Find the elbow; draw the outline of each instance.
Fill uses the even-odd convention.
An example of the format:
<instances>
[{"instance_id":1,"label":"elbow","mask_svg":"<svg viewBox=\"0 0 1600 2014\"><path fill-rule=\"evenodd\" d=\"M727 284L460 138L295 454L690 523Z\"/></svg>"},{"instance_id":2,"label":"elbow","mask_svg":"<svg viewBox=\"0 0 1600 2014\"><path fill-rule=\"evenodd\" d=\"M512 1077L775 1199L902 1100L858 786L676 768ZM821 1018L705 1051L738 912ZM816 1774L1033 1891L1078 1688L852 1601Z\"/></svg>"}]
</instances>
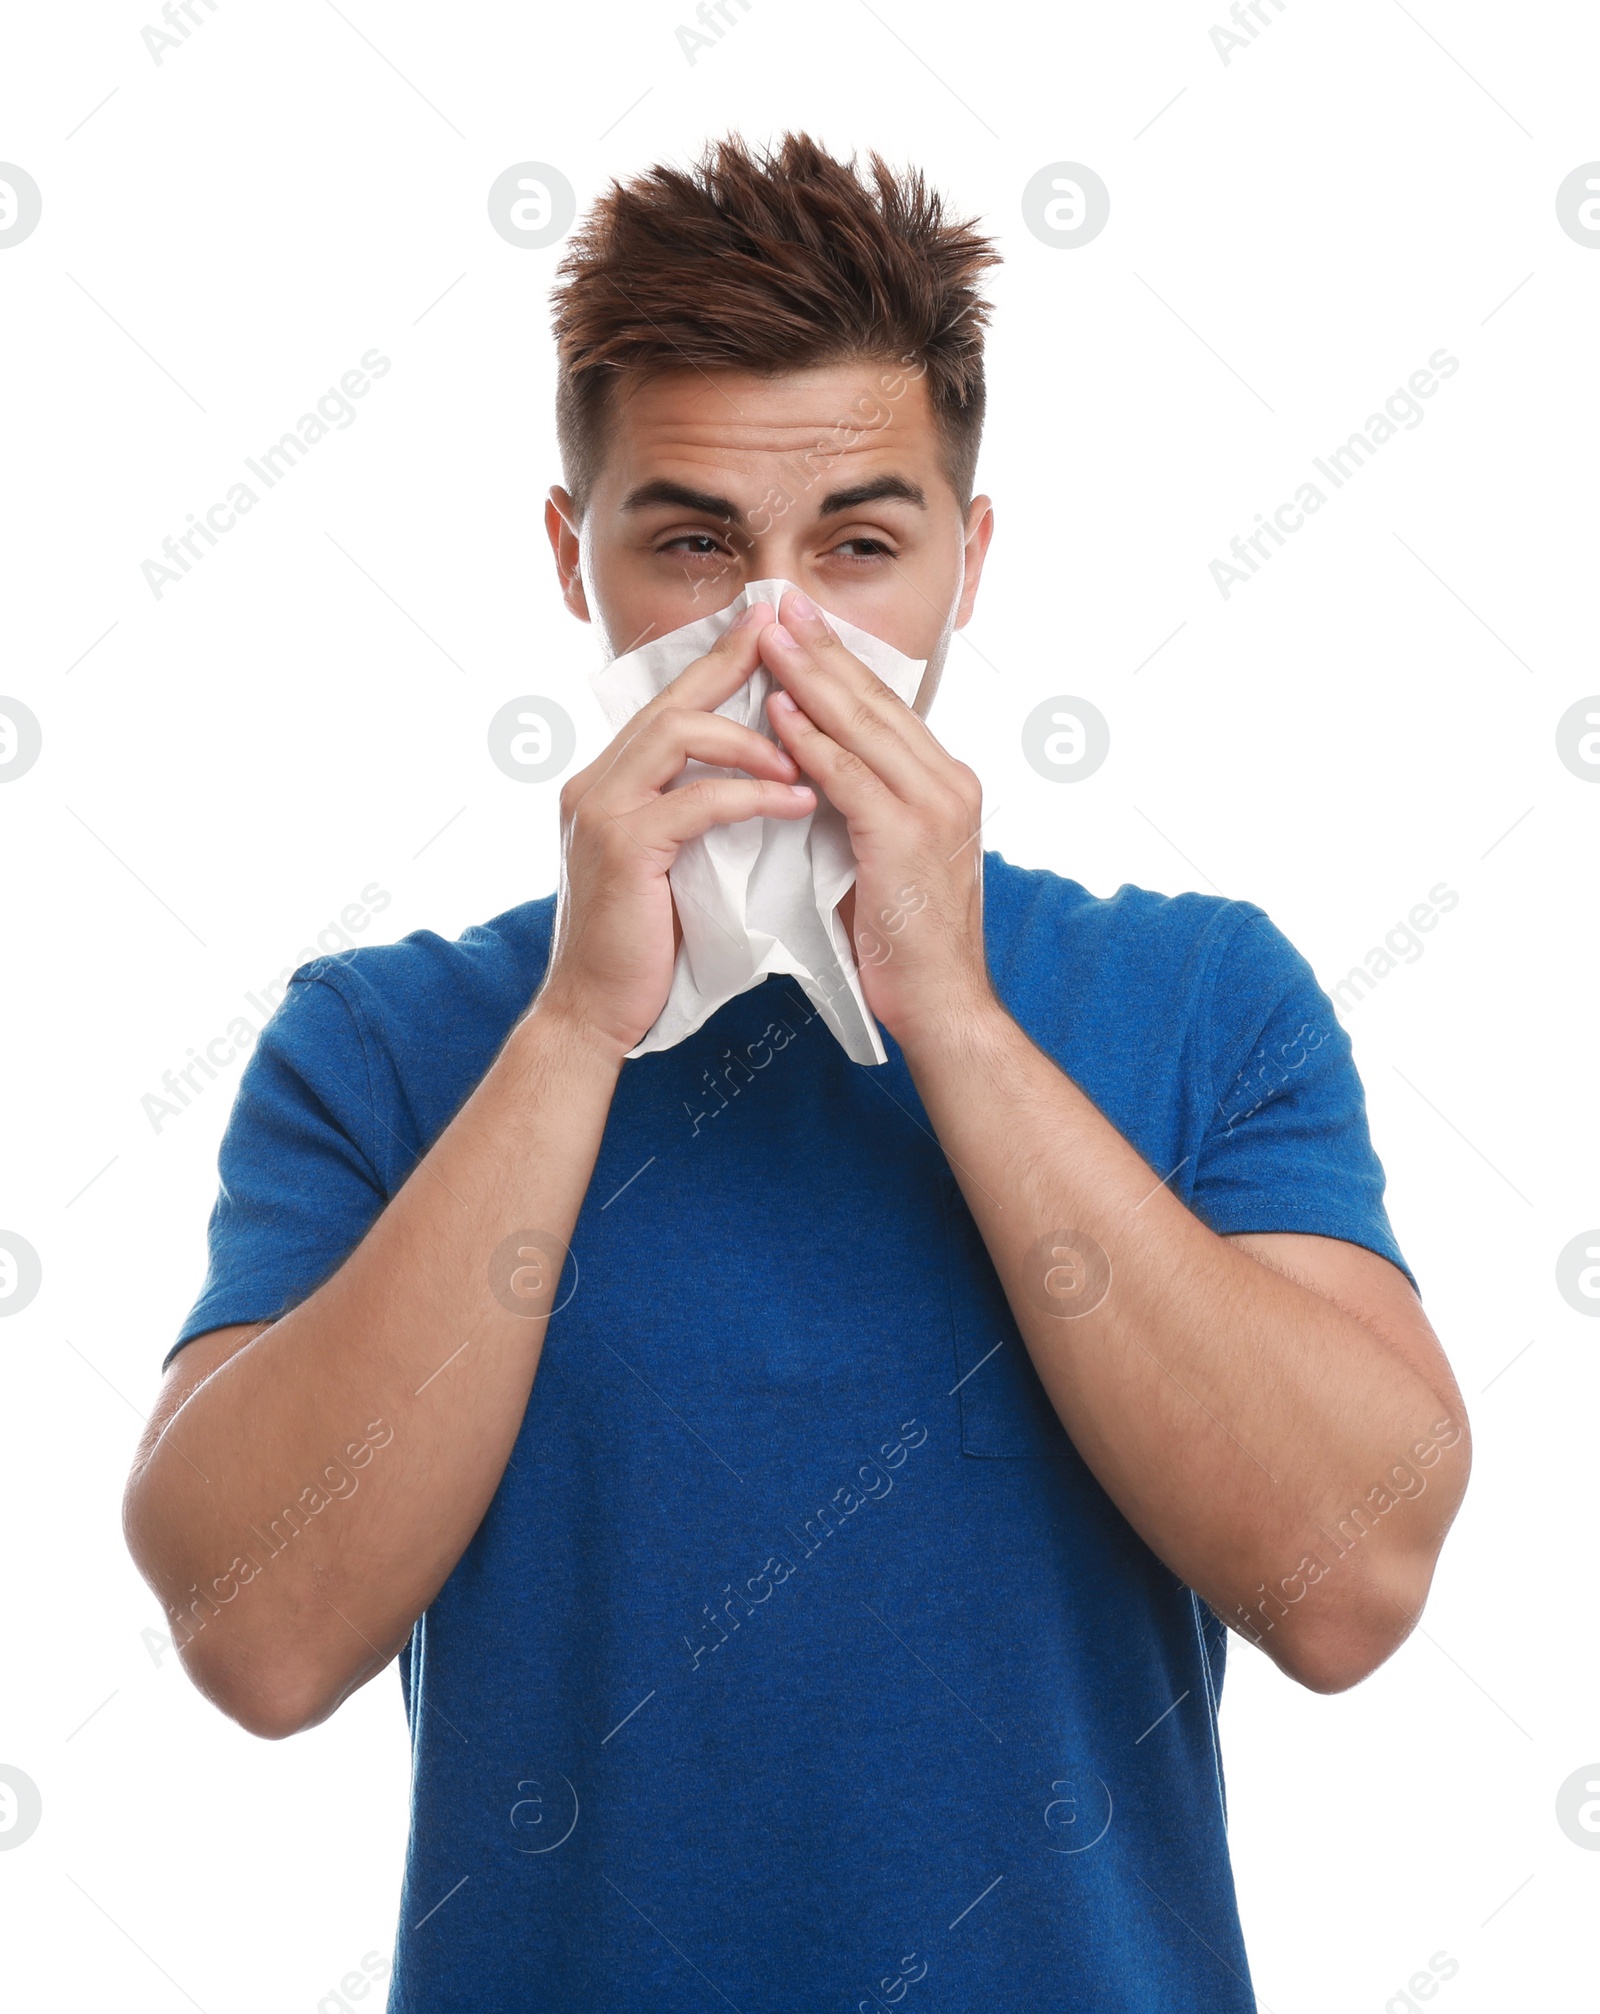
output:
<instances>
[{"instance_id":1,"label":"elbow","mask_svg":"<svg viewBox=\"0 0 1600 2014\"><path fill-rule=\"evenodd\" d=\"M294 1701L281 1702L257 1698L235 1704L217 1702L233 1721L246 1732L262 1740L279 1741L301 1732L315 1722L315 1717L307 1716Z\"/></svg>"},{"instance_id":2,"label":"elbow","mask_svg":"<svg viewBox=\"0 0 1600 2014\"><path fill-rule=\"evenodd\" d=\"M345 1700L390 1663L400 1646L353 1664L346 1660L333 1661L310 1645L302 1645L298 1654L263 1657L260 1644L218 1642L209 1646L193 1637L179 1654L195 1687L238 1726L261 1740L278 1741L306 1731L331 1718Z\"/></svg>"},{"instance_id":3,"label":"elbow","mask_svg":"<svg viewBox=\"0 0 1600 2014\"><path fill-rule=\"evenodd\" d=\"M229 1717L246 1732L262 1740L281 1741L316 1726L331 1715L333 1705L318 1704L309 1707L292 1698L286 1701L253 1702L230 1711Z\"/></svg>"},{"instance_id":4,"label":"elbow","mask_svg":"<svg viewBox=\"0 0 1600 2014\"><path fill-rule=\"evenodd\" d=\"M1312 1641L1283 1646L1275 1661L1284 1673L1306 1689L1324 1696L1348 1691L1367 1678L1398 1649L1408 1630L1383 1634L1345 1630L1324 1632Z\"/></svg>"},{"instance_id":5,"label":"elbow","mask_svg":"<svg viewBox=\"0 0 1600 2014\"><path fill-rule=\"evenodd\" d=\"M197 1692L242 1729L264 1740L281 1740L312 1726L331 1715L344 1695L342 1691L331 1696L320 1675L302 1667L302 1661L264 1653L266 1646L229 1630L235 1620L212 1602L209 1613L199 1598L185 1610L181 1594L174 1603L166 1598L166 1581L137 1543L137 1534L130 1531L130 1547L148 1585L163 1600L171 1641L180 1665Z\"/></svg>"},{"instance_id":6,"label":"elbow","mask_svg":"<svg viewBox=\"0 0 1600 2014\"><path fill-rule=\"evenodd\" d=\"M291 1670L267 1670L256 1660L241 1668L233 1668L227 1661L198 1655L199 1644L192 1644L179 1653L194 1687L227 1717L246 1732L262 1740L280 1741L311 1728L330 1716L344 1695L329 1696L325 1688L309 1684L303 1675Z\"/></svg>"},{"instance_id":7,"label":"elbow","mask_svg":"<svg viewBox=\"0 0 1600 2014\"><path fill-rule=\"evenodd\" d=\"M1386 1572L1368 1572L1311 1609L1296 1616L1296 1626L1273 1645L1265 1645L1282 1671L1306 1689L1321 1694L1340 1694L1363 1682L1400 1649L1418 1623L1430 1588L1436 1555L1388 1563Z\"/></svg>"},{"instance_id":8,"label":"elbow","mask_svg":"<svg viewBox=\"0 0 1600 2014\"><path fill-rule=\"evenodd\" d=\"M309 1561L310 1587L285 1567L269 1582L266 1595L251 1592L262 1569L252 1561L236 1557L231 1571L200 1584L192 1577L194 1547L173 1525L159 1500L135 1477L124 1498L123 1529L129 1552L143 1579L161 1603L178 1660L197 1691L236 1725L260 1739L278 1742L328 1720L348 1696L392 1660L410 1633L412 1620L388 1652L352 1661L347 1640L354 1627L320 1592L321 1565ZM338 1629L330 1629L322 1617L337 1617Z\"/></svg>"},{"instance_id":9,"label":"elbow","mask_svg":"<svg viewBox=\"0 0 1600 2014\"><path fill-rule=\"evenodd\" d=\"M1282 1670L1305 1688L1320 1693L1343 1693L1367 1678L1399 1650L1420 1621L1444 1542L1464 1495L1470 1470L1470 1443L1463 1419L1463 1439L1448 1462L1436 1469L1430 1520L1419 1531L1387 1533L1377 1546L1347 1566L1336 1560L1327 1576L1307 1590L1320 1596L1315 1605L1308 1601L1276 1644L1264 1644ZM1369 1527L1357 1530L1366 1547L1374 1546Z\"/></svg>"}]
</instances>

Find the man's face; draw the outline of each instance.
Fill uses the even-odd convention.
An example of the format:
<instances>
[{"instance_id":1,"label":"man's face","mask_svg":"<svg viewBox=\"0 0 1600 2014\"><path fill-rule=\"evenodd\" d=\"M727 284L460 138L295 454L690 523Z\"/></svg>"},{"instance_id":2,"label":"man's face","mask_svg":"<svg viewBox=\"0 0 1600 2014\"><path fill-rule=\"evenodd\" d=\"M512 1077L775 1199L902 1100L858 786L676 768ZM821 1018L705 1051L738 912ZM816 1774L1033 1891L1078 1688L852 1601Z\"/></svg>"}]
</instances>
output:
<instances>
[{"instance_id":1,"label":"man's face","mask_svg":"<svg viewBox=\"0 0 1600 2014\"><path fill-rule=\"evenodd\" d=\"M931 705L951 635L970 618L994 518L988 497L978 496L964 515L944 473L925 378L892 362L859 360L764 378L730 370L688 371L647 380L618 400L606 455L581 529L566 489L552 488L545 515L566 602L577 616L597 623L608 656L619 655L728 605L749 581L785 577L820 605L929 665L915 702L919 714Z\"/></svg>"}]
</instances>

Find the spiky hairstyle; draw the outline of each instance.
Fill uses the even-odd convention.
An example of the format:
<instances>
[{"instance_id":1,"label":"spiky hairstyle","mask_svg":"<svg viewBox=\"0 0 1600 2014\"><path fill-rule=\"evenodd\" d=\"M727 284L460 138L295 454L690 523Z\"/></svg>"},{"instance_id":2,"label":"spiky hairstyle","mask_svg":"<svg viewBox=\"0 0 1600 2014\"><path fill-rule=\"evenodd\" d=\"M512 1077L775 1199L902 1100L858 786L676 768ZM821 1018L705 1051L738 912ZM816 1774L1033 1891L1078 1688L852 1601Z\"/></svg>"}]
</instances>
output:
<instances>
[{"instance_id":1,"label":"spiky hairstyle","mask_svg":"<svg viewBox=\"0 0 1600 2014\"><path fill-rule=\"evenodd\" d=\"M691 172L659 165L599 196L570 238L551 294L558 356L557 431L566 485L582 518L606 449L611 394L619 385L690 368L735 368L763 375L858 359L894 361L923 372L941 441L943 467L964 511L971 497L985 405L983 339L991 308L975 287L982 269L1001 263L992 241L952 218L916 168L899 177L871 151L872 185L806 135L787 132L775 148L754 152L736 135L710 143Z\"/></svg>"}]
</instances>

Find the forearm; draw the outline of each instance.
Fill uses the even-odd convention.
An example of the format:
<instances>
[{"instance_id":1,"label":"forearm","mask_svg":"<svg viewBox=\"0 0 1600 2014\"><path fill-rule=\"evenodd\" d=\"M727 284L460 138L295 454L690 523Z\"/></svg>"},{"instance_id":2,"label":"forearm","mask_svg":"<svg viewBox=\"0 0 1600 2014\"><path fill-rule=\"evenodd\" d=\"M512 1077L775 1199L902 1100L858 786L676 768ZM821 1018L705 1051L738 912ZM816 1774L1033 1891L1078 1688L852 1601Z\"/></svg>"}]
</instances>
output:
<instances>
[{"instance_id":1,"label":"forearm","mask_svg":"<svg viewBox=\"0 0 1600 2014\"><path fill-rule=\"evenodd\" d=\"M468 1544L496 1490L525 1412L556 1284L503 1304L521 1230L568 1242L594 1165L620 1063L617 1050L536 1004L463 1106L339 1270L302 1303L228 1359L177 1410L130 1484L126 1522L135 1560L165 1602L189 1668L202 1688L261 1731L286 1732L322 1717L397 1650ZM542 1284L526 1267L515 1284L524 1294Z\"/></svg>"},{"instance_id":2,"label":"forearm","mask_svg":"<svg viewBox=\"0 0 1600 2014\"><path fill-rule=\"evenodd\" d=\"M1262 1593L1310 1558L1333 1559L1340 1520L1448 1414L1449 1407L1368 1324L1210 1232L1083 1094L997 1007L906 1051L918 1090L994 1261L1040 1378L1078 1450L1132 1525L1170 1567L1230 1621L1254 1614ZM1325 1576L1293 1613L1272 1613L1283 1626L1268 1648L1287 1663L1315 1632L1402 1636L1406 1611L1419 1607L1439 1542L1460 1498L1465 1462L1448 1452L1431 1469L1429 1489ZM1068 1319L1048 1312L1049 1233L1086 1233L1110 1258L1110 1287L1094 1308ZM1340 1654L1316 1652L1332 1670Z\"/></svg>"}]
</instances>

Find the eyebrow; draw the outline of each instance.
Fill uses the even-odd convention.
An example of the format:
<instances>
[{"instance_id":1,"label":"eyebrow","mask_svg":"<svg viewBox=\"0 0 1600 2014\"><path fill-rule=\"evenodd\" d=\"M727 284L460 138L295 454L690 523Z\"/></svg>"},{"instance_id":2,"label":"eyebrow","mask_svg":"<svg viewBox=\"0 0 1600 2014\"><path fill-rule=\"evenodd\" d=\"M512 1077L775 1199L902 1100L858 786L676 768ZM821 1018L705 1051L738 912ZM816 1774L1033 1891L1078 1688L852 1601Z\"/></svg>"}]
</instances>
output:
<instances>
[{"instance_id":1,"label":"eyebrow","mask_svg":"<svg viewBox=\"0 0 1600 2014\"><path fill-rule=\"evenodd\" d=\"M745 513L733 500L663 478L655 478L638 485L624 496L620 507L625 513L660 506L670 506L696 511L742 527ZM886 474L847 488L831 491L823 496L817 513L821 519L840 514L875 501L896 500L927 510L927 499L922 487L899 475Z\"/></svg>"}]
</instances>

